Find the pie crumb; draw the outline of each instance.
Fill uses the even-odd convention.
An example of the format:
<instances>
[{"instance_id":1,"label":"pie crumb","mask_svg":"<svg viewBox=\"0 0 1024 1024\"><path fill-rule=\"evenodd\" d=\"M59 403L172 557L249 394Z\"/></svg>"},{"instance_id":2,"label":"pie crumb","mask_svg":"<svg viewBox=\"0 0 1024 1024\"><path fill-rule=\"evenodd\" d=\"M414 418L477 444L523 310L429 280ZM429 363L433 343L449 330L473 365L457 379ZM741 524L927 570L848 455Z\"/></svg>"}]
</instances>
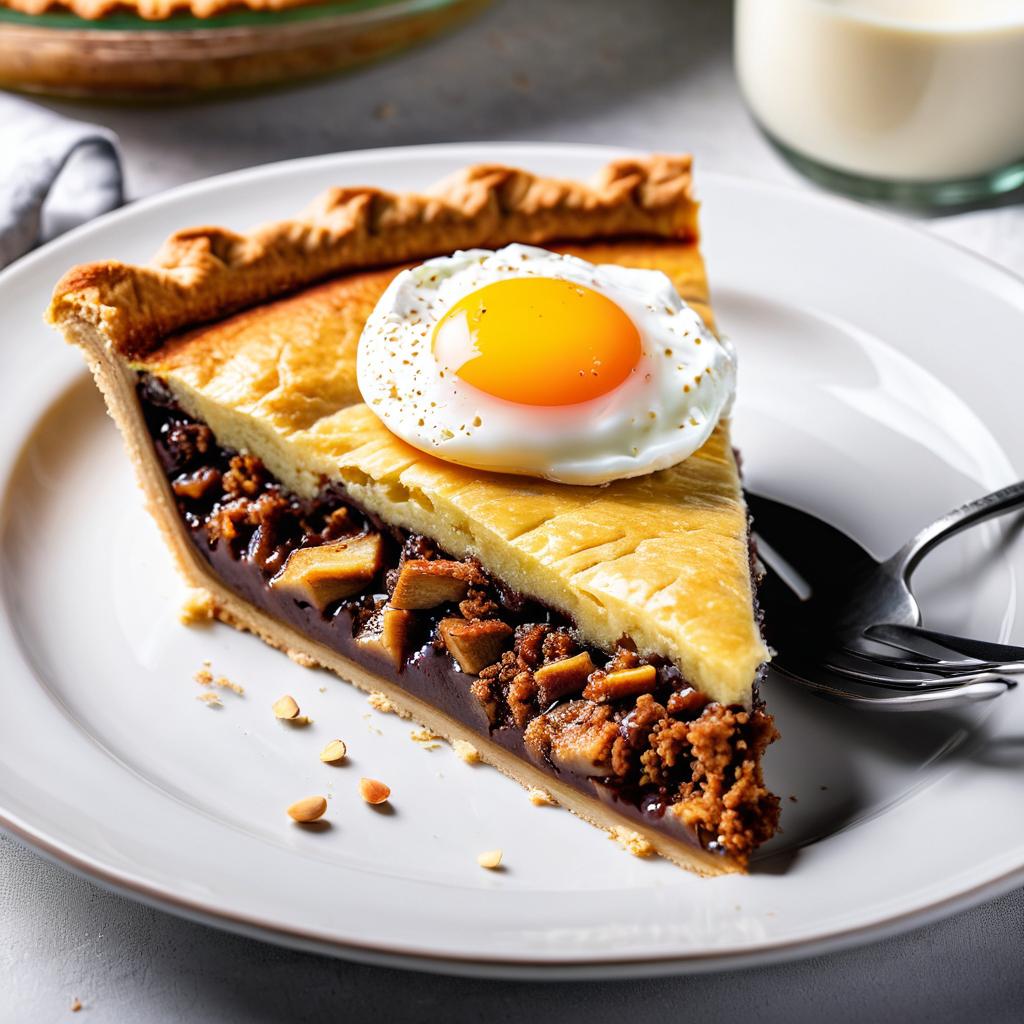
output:
<instances>
[{"instance_id":1,"label":"pie crumb","mask_svg":"<svg viewBox=\"0 0 1024 1024\"><path fill-rule=\"evenodd\" d=\"M427 750L435 750L441 745L437 742L441 737L428 728L423 728L411 731L410 738Z\"/></svg>"},{"instance_id":2,"label":"pie crumb","mask_svg":"<svg viewBox=\"0 0 1024 1024\"><path fill-rule=\"evenodd\" d=\"M223 676L219 676L213 682L217 687L230 690L239 696L244 696L245 691L243 686Z\"/></svg>"},{"instance_id":3,"label":"pie crumb","mask_svg":"<svg viewBox=\"0 0 1024 1024\"><path fill-rule=\"evenodd\" d=\"M211 691L207 691L198 695L196 699L201 702L212 708L222 708L223 704L220 697L216 692Z\"/></svg>"},{"instance_id":4,"label":"pie crumb","mask_svg":"<svg viewBox=\"0 0 1024 1024\"><path fill-rule=\"evenodd\" d=\"M502 857L502 849L495 849L480 853L477 858L477 863L483 868L490 870L496 870L501 865Z\"/></svg>"},{"instance_id":5,"label":"pie crumb","mask_svg":"<svg viewBox=\"0 0 1024 1024\"><path fill-rule=\"evenodd\" d=\"M645 858L650 856L655 852L652 844L640 834L621 825L616 825L612 830L609 837L620 844L622 848L634 856L640 858Z\"/></svg>"},{"instance_id":6,"label":"pie crumb","mask_svg":"<svg viewBox=\"0 0 1024 1024\"><path fill-rule=\"evenodd\" d=\"M411 717L382 692L375 691L370 693L367 699L370 706L380 713L389 714L394 714L402 718Z\"/></svg>"},{"instance_id":7,"label":"pie crumb","mask_svg":"<svg viewBox=\"0 0 1024 1024\"><path fill-rule=\"evenodd\" d=\"M203 588L190 588L186 594L179 611L179 619L181 623L187 626L201 625L210 623L214 619L216 607L212 593Z\"/></svg>"},{"instance_id":8,"label":"pie crumb","mask_svg":"<svg viewBox=\"0 0 1024 1024\"><path fill-rule=\"evenodd\" d=\"M528 791L528 796L532 804L536 806L551 806L555 805L555 801L551 795L546 791L539 788L533 788Z\"/></svg>"},{"instance_id":9,"label":"pie crumb","mask_svg":"<svg viewBox=\"0 0 1024 1024\"><path fill-rule=\"evenodd\" d=\"M211 670L209 661L204 661L201 667L194 674L194 681L200 685L205 686L209 686L213 684L214 678L213 674Z\"/></svg>"},{"instance_id":10,"label":"pie crumb","mask_svg":"<svg viewBox=\"0 0 1024 1024\"><path fill-rule=\"evenodd\" d=\"M82 1010L83 1006L79 998L76 997L72 999L70 1006L70 1012L76 1013Z\"/></svg>"},{"instance_id":11,"label":"pie crumb","mask_svg":"<svg viewBox=\"0 0 1024 1024\"><path fill-rule=\"evenodd\" d=\"M480 756L476 747L467 741L459 739L455 739L452 745L456 755L467 764L475 764L480 762Z\"/></svg>"}]
</instances>

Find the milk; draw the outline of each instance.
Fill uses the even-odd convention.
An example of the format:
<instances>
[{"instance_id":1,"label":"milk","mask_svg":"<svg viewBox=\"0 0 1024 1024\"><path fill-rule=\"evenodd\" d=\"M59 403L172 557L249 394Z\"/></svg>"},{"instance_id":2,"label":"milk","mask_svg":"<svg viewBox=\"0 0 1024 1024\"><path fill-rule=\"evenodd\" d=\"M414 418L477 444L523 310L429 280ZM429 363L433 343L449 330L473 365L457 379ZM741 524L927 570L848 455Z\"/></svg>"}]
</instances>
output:
<instances>
[{"instance_id":1,"label":"milk","mask_svg":"<svg viewBox=\"0 0 1024 1024\"><path fill-rule=\"evenodd\" d=\"M1024 159L1024 0L736 0L735 59L741 88L757 120L782 144L833 168L869 177L899 181L946 181L978 177Z\"/></svg>"}]
</instances>

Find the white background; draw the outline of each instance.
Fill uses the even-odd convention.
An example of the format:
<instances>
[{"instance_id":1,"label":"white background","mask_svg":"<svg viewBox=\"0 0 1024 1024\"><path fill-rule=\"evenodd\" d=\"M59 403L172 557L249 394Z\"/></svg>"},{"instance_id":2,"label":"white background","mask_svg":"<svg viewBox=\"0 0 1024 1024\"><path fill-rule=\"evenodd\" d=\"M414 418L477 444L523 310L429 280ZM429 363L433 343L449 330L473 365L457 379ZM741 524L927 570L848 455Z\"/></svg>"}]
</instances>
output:
<instances>
[{"instance_id":1,"label":"white background","mask_svg":"<svg viewBox=\"0 0 1024 1024\"><path fill-rule=\"evenodd\" d=\"M1024 995L1024 893L1018 892L941 924L849 953L760 970L643 982L537 984L457 980L358 966L280 949L207 929L112 896L0 838L0 1022L238 1021L412 1020L565 1021L757 1019L771 1021L1020 1021ZM473 139L529 139L597 142L667 151L692 150L703 168L801 185L758 135L738 101L729 54L730 20L727 0L505 0L462 31L401 58L330 82L252 98L167 109L122 109L51 103L68 115L107 124L123 139L130 194L135 197L218 172L277 159L383 145ZM1024 274L1024 207L935 219L929 225ZM86 1007L79 1017L68 1010L76 995Z\"/></svg>"}]
</instances>

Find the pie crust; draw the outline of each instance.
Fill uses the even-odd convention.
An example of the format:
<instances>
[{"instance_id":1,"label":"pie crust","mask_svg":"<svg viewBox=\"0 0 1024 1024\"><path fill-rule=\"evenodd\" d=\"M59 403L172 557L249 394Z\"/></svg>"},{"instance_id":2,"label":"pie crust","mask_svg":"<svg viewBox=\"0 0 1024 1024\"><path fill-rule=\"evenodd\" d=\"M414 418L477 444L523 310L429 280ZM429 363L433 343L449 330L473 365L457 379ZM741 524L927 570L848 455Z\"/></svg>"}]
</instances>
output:
<instances>
[{"instance_id":1,"label":"pie crust","mask_svg":"<svg viewBox=\"0 0 1024 1024\"><path fill-rule=\"evenodd\" d=\"M594 489L468 471L417 452L390 434L361 402L355 383L355 348L361 323L401 264L459 248L500 246L515 241L543 244L590 259L662 269L711 325L687 157L661 156L612 162L591 185L558 181L503 167L472 166L424 195L394 195L367 188L332 189L301 217L240 235L214 227L176 233L148 268L107 261L74 268L57 285L48 316L85 354L123 434L153 512L188 582L212 592L218 618L253 632L304 662L324 665L366 689L382 691L398 706L445 738L470 740L487 760L528 787L546 789L568 808L606 829L622 828L620 815L411 695L237 596L214 575L187 535L146 426L136 391L139 372L159 379L186 413L210 426L220 445L253 452L288 489L305 498L334 483L386 524L429 536L455 557L472 556L502 581L571 617L586 642L610 649L626 634L642 653L671 659L689 683L716 702L749 708L768 652L760 636L751 578L746 511L725 421L697 454L672 469ZM744 869L745 859L714 854L659 830L629 822L660 853L702 874Z\"/></svg>"},{"instance_id":2,"label":"pie crust","mask_svg":"<svg viewBox=\"0 0 1024 1024\"><path fill-rule=\"evenodd\" d=\"M242 8L252 11L278 11L321 3L323 0L2 0L4 6L28 15L39 15L54 9L63 9L83 19L96 20L126 10L137 14L146 20L164 20L177 13L187 13L199 18L207 18Z\"/></svg>"}]
</instances>

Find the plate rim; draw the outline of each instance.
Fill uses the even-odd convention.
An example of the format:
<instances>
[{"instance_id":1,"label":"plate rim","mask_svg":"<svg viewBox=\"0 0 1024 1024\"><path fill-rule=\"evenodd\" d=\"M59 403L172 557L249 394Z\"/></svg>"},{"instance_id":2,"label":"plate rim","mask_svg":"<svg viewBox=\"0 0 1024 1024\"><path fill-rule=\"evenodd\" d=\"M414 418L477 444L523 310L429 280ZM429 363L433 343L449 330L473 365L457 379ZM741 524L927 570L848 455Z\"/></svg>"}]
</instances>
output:
<instances>
[{"instance_id":1,"label":"plate rim","mask_svg":"<svg viewBox=\"0 0 1024 1024\"><path fill-rule=\"evenodd\" d=\"M1003 895L1024 883L1024 865L924 907L891 916L873 923L820 936L761 945L732 953L720 952L610 959L581 958L553 962L526 958L435 956L420 950L403 950L369 943L352 944L311 931L302 932L251 916L221 912L168 890L165 886L134 879L126 872L106 868L88 856L80 855L19 822L0 806L0 829L24 847L108 891L184 919L289 948L374 965L470 977L489 977L513 980L557 980L618 979L710 973L766 966L843 951L924 927Z\"/></svg>"},{"instance_id":2,"label":"plate rim","mask_svg":"<svg viewBox=\"0 0 1024 1024\"><path fill-rule=\"evenodd\" d=\"M290 947L376 964L473 976L536 978L632 977L741 969L846 949L920 927L1000 895L1024 883L1024 863L969 888L867 924L787 941L771 941L737 951L715 951L657 956L570 959L555 961L484 954L468 957L411 950L365 942L356 945L312 930L303 931L250 915L221 910L125 870L109 867L90 855L77 853L68 843L52 837L0 806L0 826L21 844L109 890L185 918ZM528 163L532 152L556 160L561 152L571 157L602 158L635 154L640 151L593 144L500 141L418 145L357 150L272 162L199 179L148 197L78 227L16 261L0 273L0 289L42 260L101 227L148 213L151 209L188 200L188 196L239 179L250 181L302 167L337 166L374 160L411 160L420 155L456 157L465 152L521 153L515 160ZM907 220L837 197L795 186L707 171L700 180L787 196L796 201L833 209L900 231L961 254L989 271L998 270L1005 286L1024 289L1024 278L994 260Z\"/></svg>"}]
</instances>

